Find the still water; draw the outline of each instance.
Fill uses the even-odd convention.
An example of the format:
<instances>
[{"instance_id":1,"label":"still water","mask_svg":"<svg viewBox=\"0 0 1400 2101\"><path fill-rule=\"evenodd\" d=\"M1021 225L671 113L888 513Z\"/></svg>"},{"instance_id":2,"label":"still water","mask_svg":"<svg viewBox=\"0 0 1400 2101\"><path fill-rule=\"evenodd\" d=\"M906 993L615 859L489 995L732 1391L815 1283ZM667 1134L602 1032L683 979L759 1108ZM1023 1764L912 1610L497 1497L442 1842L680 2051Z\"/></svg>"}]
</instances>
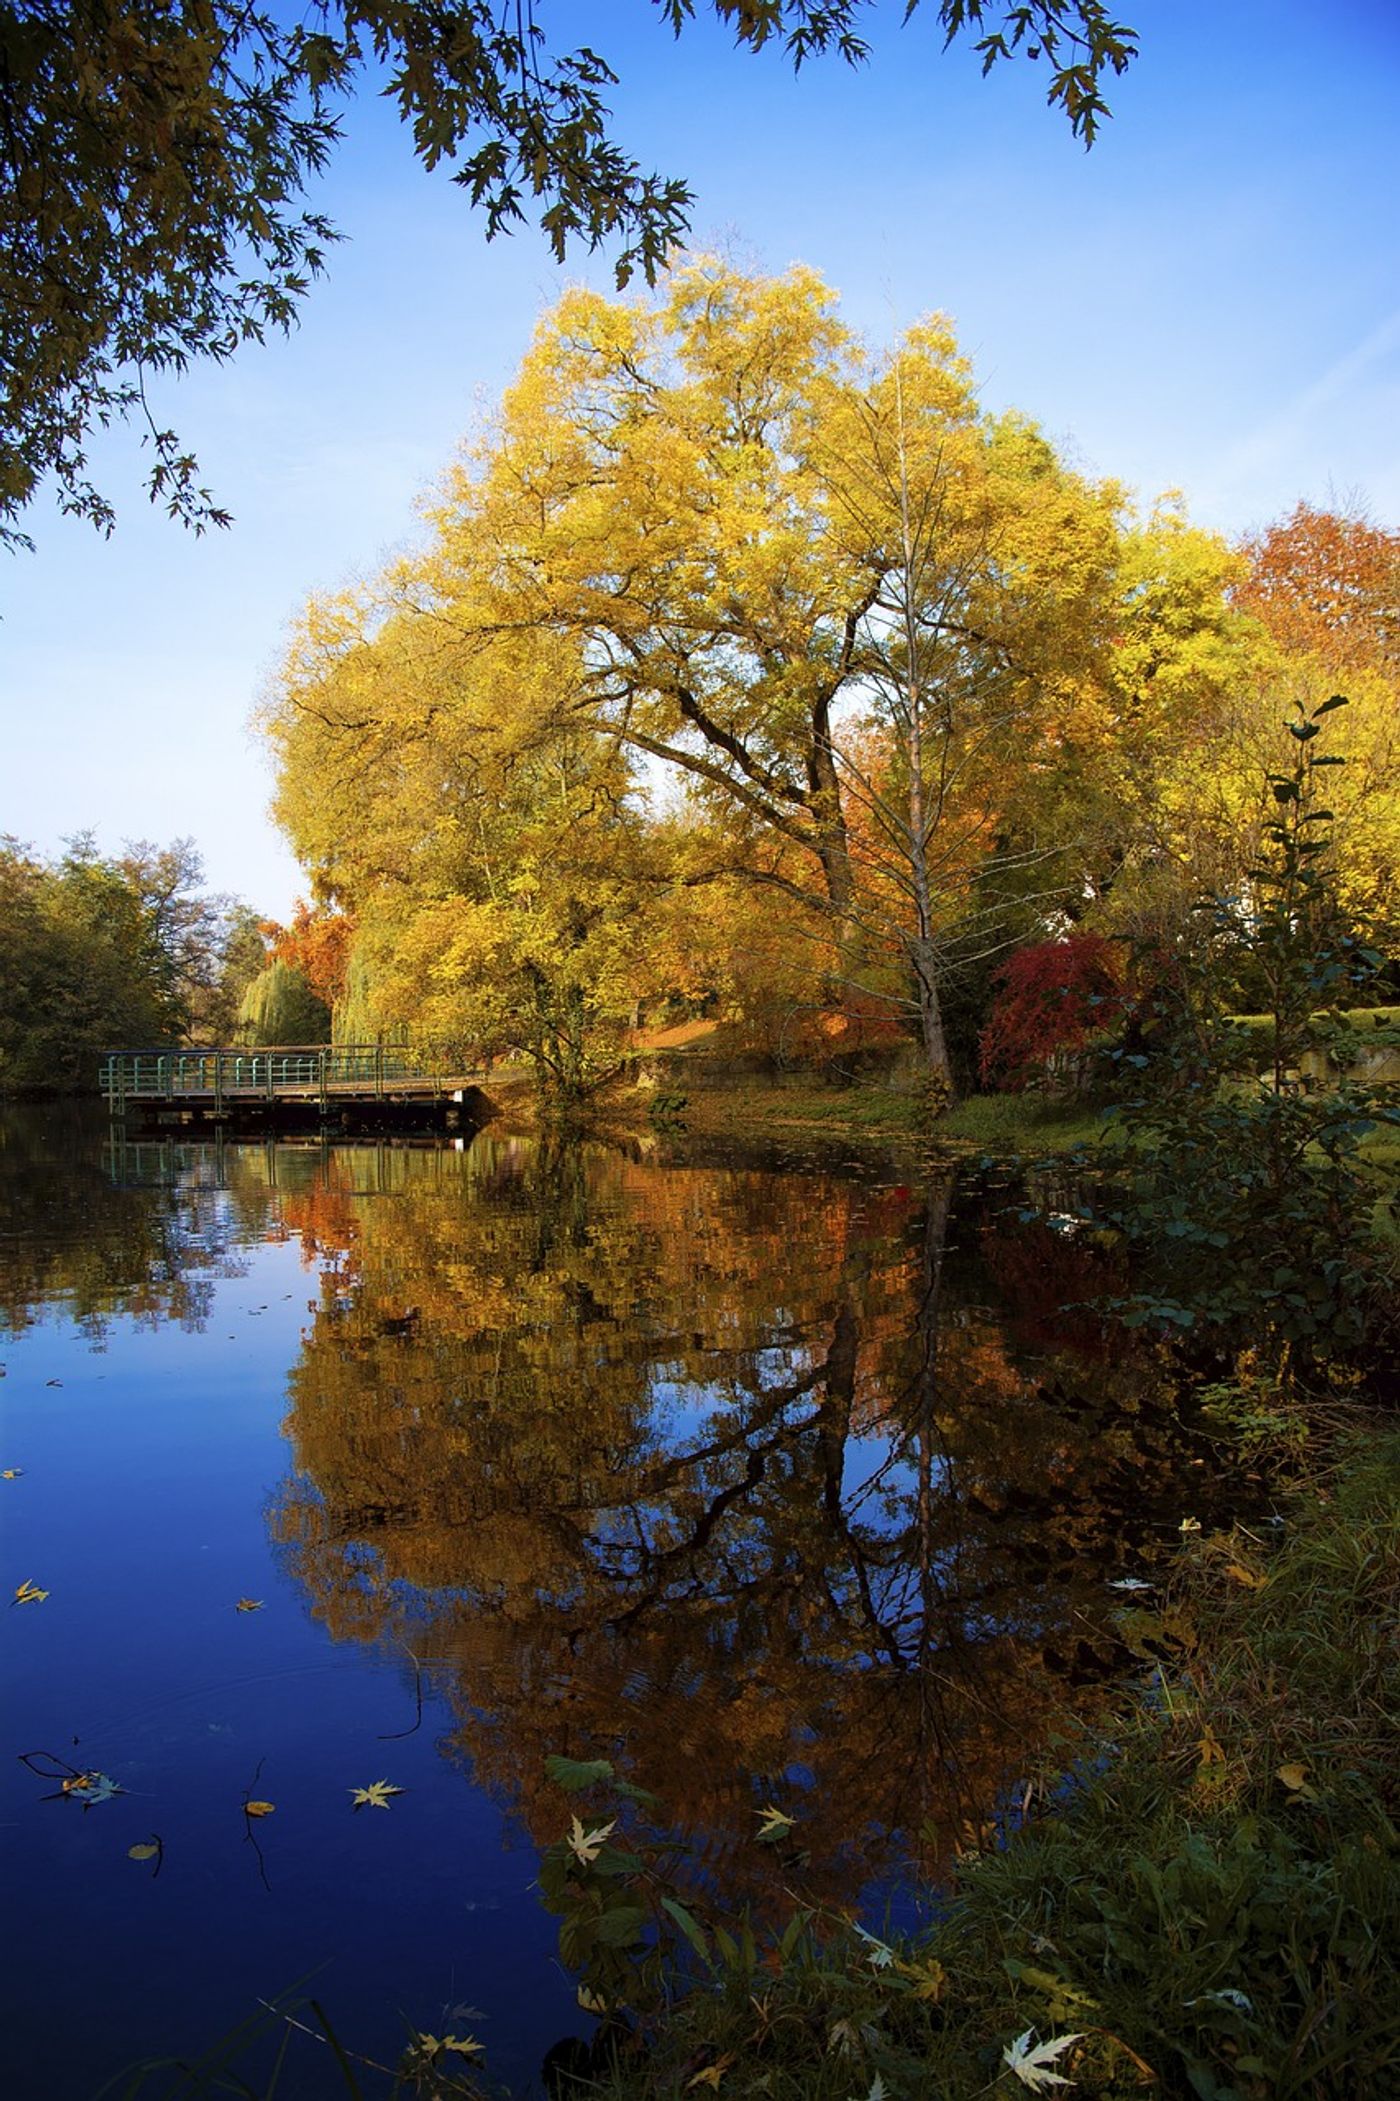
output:
<instances>
[{"instance_id":1,"label":"still water","mask_svg":"<svg viewBox=\"0 0 1400 2101\"><path fill-rule=\"evenodd\" d=\"M1126 1592L1218 1487L1210 1449L1177 1428L1161 1359L1105 1334L1082 1303L1112 1283L1068 1213L1041 1224L1005 1189L808 1153L756 1156L686 1143L559 1149L490 1129L449 1146L134 1143L57 1111L0 1125L0 1487L4 1585L48 1592L4 1609L3 1819L11 1901L5 1984L10 2096L82 2101L135 2058L202 2050L267 1998L306 1980L348 2046L392 2064L412 2028L477 2036L493 2077L527 2092L550 2043L587 2027L533 1886L539 1847L562 1835L572 1807L546 1780L549 1754L611 1758L695 1840L703 1885L762 1911L795 1872L755 1842L758 1807L775 1803L799 1821L805 1897L911 1923L959 1837L1009 1813L1027 1765L1066 1713L1101 1701ZM316 2044L298 2041L292 2095L342 2092ZM351 1793L381 1779L404 1792L357 1811Z\"/></svg>"}]
</instances>

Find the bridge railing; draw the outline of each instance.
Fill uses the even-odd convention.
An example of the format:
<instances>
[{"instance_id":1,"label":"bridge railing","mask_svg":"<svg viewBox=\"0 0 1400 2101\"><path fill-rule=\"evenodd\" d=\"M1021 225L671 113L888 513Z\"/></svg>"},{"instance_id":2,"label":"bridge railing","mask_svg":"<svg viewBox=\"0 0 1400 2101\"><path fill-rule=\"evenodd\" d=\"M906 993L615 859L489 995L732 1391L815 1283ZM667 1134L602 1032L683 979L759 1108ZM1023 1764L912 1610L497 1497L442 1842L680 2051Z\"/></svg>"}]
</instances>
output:
<instances>
[{"instance_id":1,"label":"bridge railing","mask_svg":"<svg viewBox=\"0 0 1400 2101\"><path fill-rule=\"evenodd\" d=\"M190 1047L176 1050L125 1050L106 1053L100 1071L100 1085L110 1108L118 1112L128 1102L147 1100L214 1102L319 1094L324 1098L347 1089L366 1096L379 1096L405 1081L440 1085L477 1069L482 1061L469 1045L443 1042L411 1047L379 1044Z\"/></svg>"}]
</instances>

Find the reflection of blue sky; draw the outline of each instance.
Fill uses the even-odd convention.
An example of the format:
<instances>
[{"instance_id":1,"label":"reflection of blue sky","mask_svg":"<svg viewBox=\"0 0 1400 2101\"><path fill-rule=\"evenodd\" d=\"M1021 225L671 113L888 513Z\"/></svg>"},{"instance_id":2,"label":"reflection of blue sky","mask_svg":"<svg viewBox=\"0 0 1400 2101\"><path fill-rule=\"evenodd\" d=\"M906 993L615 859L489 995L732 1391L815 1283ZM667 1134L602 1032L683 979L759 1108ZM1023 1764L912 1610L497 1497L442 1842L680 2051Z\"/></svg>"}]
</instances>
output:
<instances>
[{"instance_id":1,"label":"reflection of blue sky","mask_svg":"<svg viewBox=\"0 0 1400 2101\"><path fill-rule=\"evenodd\" d=\"M438 1755L441 1715L433 1707L418 1733L385 1743L414 1721L413 1674L399 1655L330 1641L270 1548L264 1516L290 1459L281 1432L286 1384L314 1288L294 1243L249 1248L241 1276L215 1279L204 1333L113 1318L100 1352L51 1305L42 1324L4 1342L2 1464L24 1469L3 1491L5 1568L50 1590L47 1602L0 1615L10 1749L42 1748L110 1773L126 1792L92 1811L38 1799L49 1790L12 1757L0 1759L0 1817L6 1825L8 1890L23 1925L6 1954L11 1995L27 2016L6 2038L12 2092L79 2101L137 2054L203 2050L269 1995L323 1965L315 1986L372 2055L397 2054L405 2014L440 2034L460 2002L492 2008L493 2060L502 2076L528 2077L538 2063L540 2025L571 2026L574 1996L551 1964L555 1931L530 1894L534 1856L513 1838L507 1817ZM239 1808L257 1773L255 1791L278 1805L259 1833L273 1894L259 1883ZM350 1814L348 1788L386 1775L409 1791L389 1815ZM161 1878L150 1882L125 1854L155 1830L167 1849ZM73 2022L75 1945L81 1945L81 2023ZM522 2007L518 1971L530 1965L531 2003ZM263 1600L261 1612L237 1614L240 1596Z\"/></svg>"}]
</instances>

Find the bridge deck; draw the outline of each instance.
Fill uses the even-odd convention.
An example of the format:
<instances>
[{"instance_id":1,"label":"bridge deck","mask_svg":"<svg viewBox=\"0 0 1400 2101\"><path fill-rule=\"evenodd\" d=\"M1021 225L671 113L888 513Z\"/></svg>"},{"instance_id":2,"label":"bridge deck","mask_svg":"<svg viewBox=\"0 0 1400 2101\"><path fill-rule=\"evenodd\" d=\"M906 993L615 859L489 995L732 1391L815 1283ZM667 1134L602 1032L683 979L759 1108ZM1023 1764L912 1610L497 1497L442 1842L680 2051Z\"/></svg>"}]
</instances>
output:
<instances>
[{"instance_id":1,"label":"bridge deck","mask_svg":"<svg viewBox=\"0 0 1400 2101\"><path fill-rule=\"evenodd\" d=\"M337 1109L379 1103L429 1103L461 1100L485 1075L460 1045L419 1048L377 1045L330 1046L198 1047L174 1051L121 1051L108 1053L101 1068L101 1088L112 1114L122 1116L130 1109L179 1108L222 1115L243 1107L285 1104Z\"/></svg>"}]
</instances>

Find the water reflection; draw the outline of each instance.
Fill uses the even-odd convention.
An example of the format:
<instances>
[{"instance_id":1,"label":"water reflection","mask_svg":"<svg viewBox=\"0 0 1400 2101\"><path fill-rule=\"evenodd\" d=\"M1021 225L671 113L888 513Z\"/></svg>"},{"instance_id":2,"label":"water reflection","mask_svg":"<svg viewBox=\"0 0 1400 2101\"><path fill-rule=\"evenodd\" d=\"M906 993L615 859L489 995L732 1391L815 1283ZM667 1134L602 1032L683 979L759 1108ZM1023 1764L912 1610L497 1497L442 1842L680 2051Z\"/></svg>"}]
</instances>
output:
<instances>
[{"instance_id":1,"label":"water reflection","mask_svg":"<svg viewBox=\"0 0 1400 2101\"><path fill-rule=\"evenodd\" d=\"M611 1758L704 1839L706 1869L738 1897L792 1875L755 1842L755 1806L774 1801L801 1817L810 1893L835 1902L911 1863L935 1870L966 1826L980 1826L1068 1708L1092 1706L1115 1651L1106 1583L1177 1526L1185 1457L1158 1359L1108 1346L1092 1316L1054 1310L1104 1287L1095 1252L940 1178L919 1189L883 1174L668 1164L486 1135L448 1167L401 1155L392 1188L366 1191L356 1151L335 1151L301 1189L281 1188L279 1217L320 1266L319 1299L288 1389L295 1468L268 1517L288 1566L335 1640L395 1646L425 1671L453 1717L443 1746L546 1842L561 1820L543 1773L549 1753Z\"/></svg>"}]
</instances>

